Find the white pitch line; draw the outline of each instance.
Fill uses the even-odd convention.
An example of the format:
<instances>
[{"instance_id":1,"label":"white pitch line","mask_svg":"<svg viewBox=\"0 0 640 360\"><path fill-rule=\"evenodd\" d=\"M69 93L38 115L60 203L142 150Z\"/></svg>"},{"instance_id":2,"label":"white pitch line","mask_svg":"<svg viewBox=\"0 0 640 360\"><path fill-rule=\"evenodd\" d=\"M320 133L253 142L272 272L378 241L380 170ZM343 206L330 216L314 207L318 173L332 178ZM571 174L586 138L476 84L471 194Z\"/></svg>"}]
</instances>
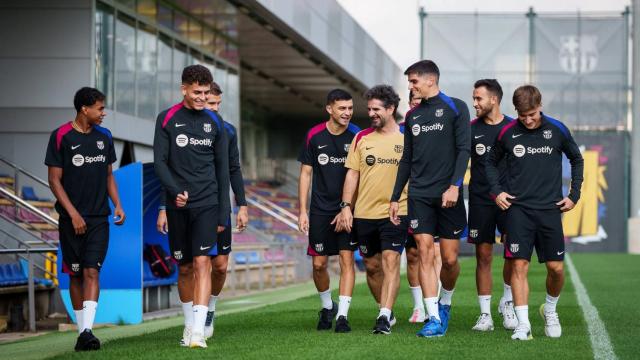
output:
<instances>
[{"instance_id":1,"label":"white pitch line","mask_svg":"<svg viewBox=\"0 0 640 360\"><path fill-rule=\"evenodd\" d=\"M569 254L566 254L565 261L568 267L570 273L570 277L576 292L576 296L583 313L588 329L595 360L602 360L617 359L607 331L604 324L599 315L597 308L592 304L587 292L573 263Z\"/></svg>"}]
</instances>

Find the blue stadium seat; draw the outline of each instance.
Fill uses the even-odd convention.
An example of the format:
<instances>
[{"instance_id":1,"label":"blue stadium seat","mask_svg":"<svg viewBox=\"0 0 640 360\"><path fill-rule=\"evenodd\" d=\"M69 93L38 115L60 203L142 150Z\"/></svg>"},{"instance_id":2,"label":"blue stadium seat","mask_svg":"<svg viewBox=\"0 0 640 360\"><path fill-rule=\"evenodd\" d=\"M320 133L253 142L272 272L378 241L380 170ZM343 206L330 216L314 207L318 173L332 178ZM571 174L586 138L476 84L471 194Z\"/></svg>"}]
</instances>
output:
<instances>
[{"instance_id":1,"label":"blue stadium seat","mask_svg":"<svg viewBox=\"0 0 640 360\"><path fill-rule=\"evenodd\" d=\"M28 261L24 259L19 259L19 263L23 277L27 279L27 283L28 281ZM40 284L46 286L51 286L53 285L53 281L49 279L39 278L35 277L34 279L34 283L36 284Z\"/></svg>"},{"instance_id":2,"label":"blue stadium seat","mask_svg":"<svg viewBox=\"0 0 640 360\"><path fill-rule=\"evenodd\" d=\"M248 263L251 264L255 264L260 263L260 256L258 252L252 251L254 252L250 252L248 258Z\"/></svg>"},{"instance_id":3,"label":"blue stadium seat","mask_svg":"<svg viewBox=\"0 0 640 360\"><path fill-rule=\"evenodd\" d=\"M40 200L35 193L35 190L30 186L23 186L21 191L22 197L25 200L32 201L36 201Z\"/></svg>"},{"instance_id":4,"label":"blue stadium seat","mask_svg":"<svg viewBox=\"0 0 640 360\"><path fill-rule=\"evenodd\" d=\"M238 264L247 264L248 260L247 254L243 252L236 252L234 255L235 263Z\"/></svg>"}]
</instances>

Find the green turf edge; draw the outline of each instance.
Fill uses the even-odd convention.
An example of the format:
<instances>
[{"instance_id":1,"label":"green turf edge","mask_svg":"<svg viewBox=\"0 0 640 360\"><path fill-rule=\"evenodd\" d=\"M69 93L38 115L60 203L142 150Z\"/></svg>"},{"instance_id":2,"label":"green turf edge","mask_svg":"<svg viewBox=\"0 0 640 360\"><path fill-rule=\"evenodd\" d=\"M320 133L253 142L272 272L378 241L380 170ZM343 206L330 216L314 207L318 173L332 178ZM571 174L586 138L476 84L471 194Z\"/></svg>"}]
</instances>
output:
<instances>
[{"instance_id":1,"label":"green turf edge","mask_svg":"<svg viewBox=\"0 0 640 360\"><path fill-rule=\"evenodd\" d=\"M637 359L640 353L640 343L637 338L640 328L640 308L637 304L640 297L640 255L622 254L583 254L571 254L574 264L587 291L592 304L596 307L612 342L614 352L619 359Z\"/></svg>"}]
</instances>

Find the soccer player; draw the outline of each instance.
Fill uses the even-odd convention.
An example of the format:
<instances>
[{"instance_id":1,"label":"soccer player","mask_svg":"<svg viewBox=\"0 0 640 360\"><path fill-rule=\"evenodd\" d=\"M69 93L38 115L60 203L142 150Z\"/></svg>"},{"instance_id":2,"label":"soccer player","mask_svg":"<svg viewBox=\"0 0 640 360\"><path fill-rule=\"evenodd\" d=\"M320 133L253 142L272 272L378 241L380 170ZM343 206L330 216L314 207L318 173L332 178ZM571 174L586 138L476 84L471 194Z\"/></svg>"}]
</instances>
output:
<instances>
[{"instance_id":1,"label":"soccer player","mask_svg":"<svg viewBox=\"0 0 640 360\"><path fill-rule=\"evenodd\" d=\"M215 312L216 304L225 282L227 273L229 253L231 252L231 244L232 236L230 217L224 231L219 234L216 245L212 247L210 252L212 264L212 293L209 302L207 315L205 323L205 339L209 338L213 335L215 323ZM227 133L229 143L229 160L230 184L235 196L235 201L239 208L236 218L236 225L239 232L245 230L248 223L248 211L244 188L244 182L241 169L236 127L223 120L223 124ZM211 92L207 98L207 109L217 114L222 101L222 90L216 82L211 83ZM165 197L162 195L162 202L158 216L157 223L158 231L166 234L168 230L166 212ZM192 313L192 309L187 306L185 309L186 313ZM184 346L190 345L180 342Z\"/></svg>"},{"instance_id":2,"label":"soccer player","mask_svg":"<svg viewBox=\"0 0 640 360\"><path fill-rule=\"evenodd\" d=\"M99 272L102 266L107 252L109 237L109 225L108 218L110 211L107 195L114 203L114 223L121 226L125 220L125 214L120 203L116 182L112 172L112 165L116 160L114 145L110 131L100 126L105 116L104 94L94 88L84 87L76 92L73 102L77 113L75 119L61 126L52 132L47 149L45 163L48 167L48 178L50 187L57 200L55 207L59 215L59 238L62 255L63 271L70 276L69 290L79 332L75 347L75 351L96 350L100 348L100 342L92 333L99 294Z\"/></svg>"},{"instance_id":3,"label":"soccer player","mask_svg":"<svg viewBox=\"0 0 640 360\"><path fill-rule=\"evenodd\" d=\"M217 234L224 231L230 211L229 186L229 158L226 131L219 115L205 108L213 79L209 70L201 65L191 65L183 69L181 90L184 98L182 102L160 113L157 118L154 140L154 164L156 173L165 189L170 248L173 258L179 262L178 290L183 307L187 309L192 305L193 315L185 314L185 328L183 334L183 342L191 347L206 347L204 329L211 292L211 262L208 254L217 241Z\"/></svg>"},{"instance_id":4,"label":"soccer player","mask_svg":"<svg viewBox=\"0 0 640 360\"><path fill-rule=\"evenodd\" d=\"M436 64L430 60L422 60L410 66L404 73L408 76L409 86L415 97L422 99L420 105L408 113L405 122L404 149L389 208L389 216L396 222L398 218L399 200L406 184L409 179L409 223L418 247L420 259L420 282L429 319L417 335L427 337L444 335L447 331L452 296L460 269L458 261L459 240L467 224L463 198L460 190L469 159L470 143L470 129L468 108L462 100L451 98L440 91L438 84L440 73ZM442 283L441 296L438 302L438 283L434 262L434 236L439 236L442 264L440 278Z\"/></svg>"},{"instance_id":5,"label":"soccer player","mask_svg":"<svg viewBox=\"0 0 640 360\"><path fill-rule=\"evenodd\" d=\"M475 244L476 254L476 282L480 311L480 315L473 329L477 331L491 331L495 328L491 315L491 300L492 280L491 269L493 246L495 239L496 228L504 235L504 228L505 212L498 208L490 195L490 187L486 176L484 162L488 156L500 131L513 120L502 113L499 106L504 92L496 79L483 79L475 82L473 93L473 102L477 118L471 121L471 176L469 186L469 242ZM507 329L514 330L517 324L514 311L510 284L511 268L511 262L506 260L503 268L504 292L499 304L498 311L503 315L503 326ZM504 160L500 165L501 183L504 183L505 165Z\"/></svg>"},{"instance_id":6,"label":"soccer player","mask_svg":"<svg viewBox=\"0 0 640 360\"><path fill-rule=\"evenodd\" d=\"M327 94L326 110L329 115L329 120L312 127L308 132L298 160L301 164L299 183L299 215L298 222L299 230L309 236L309 243L307 254L312 257L314 282L323 306L319 313L318 331L331 329L333 318L336 317L335 332L343 333L352 331L347 318L355 281L354 252L358 244L348 232L336 228L335 220L340 210L342 187L347 171L344 166L350 144L360 128L350 123L353 113L353 100L349 93L340 89L334 89ZM328 256L339 255L340 272L339 299L338 305L331 299L330 280L327 269ZM308 196L310 185L312 189L309 216L307 212Z\"/></svg>"},{"instance_id":7,"label":"soccer player","mask_svg":"<svg viewBox=\"0 0 640 360\"><path fill-rule=\"evenodd\" d=\"M388 204L390 200L392 189L403 147L403 137L400 126L395 122L395 115L399 102L399 97L389 85L378 85L368 90L365 94L368 104L368 114L371 121L371 127L359 132L351 145L345 165L348 169L342 193L341 213L338 221L339 227L355 232L369 274L381 270L382 280L378 289L369 281L370 288L380 307L373 330L373 334L390 334L393 321L392 312L400 282L400 256L404 248L407 236L406 207L406 189L401 196L398 217L393 223L388 216ZM358 195L353 214L351 208L356 190Z\"/></svg>"},{"instance_id":8,"label":"soccer player","mask_svg":"<svg viewBox=\"0 0 640 360\"><path fill-rule=\"evenodd\" d=\"M539 310L545 322L545 334L549 337L561 337L561 327L556 307L564 281L563 263L565 250L561 213L573 209L580 197L584 162L579 149L567 127L561 122L542 113L542 95L535 86L525 85L516 89L513 95L513 103L519 118L502 129L486 163L486 172L495 202L501 209L506 211L506 241L504 247L505 259L512 261L511 285L518 324L511 338L517 340L532 340L528 311L528 300L529 290L527 274L534 246L540 263L545 263L547 270L546 287L547 291L546 300ZM562 197L562 156L563 152L571 163L571 183L568 196ZM499 161L506 158L506 177L503 185L500 179Z\"/></svg>"}]
</instances>

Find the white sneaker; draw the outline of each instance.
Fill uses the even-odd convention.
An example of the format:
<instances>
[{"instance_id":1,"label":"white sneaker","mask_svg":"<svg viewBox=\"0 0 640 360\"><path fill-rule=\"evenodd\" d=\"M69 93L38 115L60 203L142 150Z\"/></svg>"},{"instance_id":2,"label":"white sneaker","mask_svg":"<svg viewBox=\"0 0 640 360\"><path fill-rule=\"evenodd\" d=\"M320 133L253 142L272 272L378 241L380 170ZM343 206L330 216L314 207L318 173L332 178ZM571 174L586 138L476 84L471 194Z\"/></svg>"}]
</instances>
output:
<instances>
[{"instance_id":1,"label":"white sneaker","mask_svg":"<svg viewBox=\"0 0 640 360\"><path fill-rule=\"evenodd\" d=\"M529 327L525 325L521 325L519 324L515 329L512 336L510 337L514 340L521 340L525 341L533 339L530 327Z\"/></svg>"},{"instance_id":2,"label":"white sneaker","mask_svg":"<svg viewBox=\"0 0 640 360\"><path fill-rule=\"evenodd\" d=\"M207 340L212 337L214 333L215 319L215 314L212 310L207 313L207 318L205 323L204 334L206 340L207 338ZM209 323L209 325L206 324Z\"/></svg>"},{"instance_id":3,"label":"white sneaker","mask_svg":"<svg viewBox=\"0 0 640 360\"><path fill-rule=\"evenodd\" d=\"M186 325L183 331L183 336L181 340L180 341L180 346L184 347L188 347L190 343L192 334L192 328L190 327L186 327Z\"/></svg>"},{"instance_id":4,"label":"white sneaker","mask_svg":"<svg viewBox=\"0 0 640 360\"><path fill-rule=\"evenodd\" d=\"M493 331L494 329L494 324L492 318L490 314L482 313L479 317L475 325L472 329L472 330L481 331Z\"/></svg>"},{"instance_id":5,"label":"white sneaker","mask_svg":"<svg viewBox=\"0 0 640 360\"><path fill-rule=\"evenodd\" d=\"M545 322L545 335L552 338L558 338L561 336L562 332L558 314L557 312L547 312L543 309L545 304L542 304L539 309L539 313Z\"/></svg>"},{"instance_id":6,"label":"white sneaker","mask_svg":"<svg viewBox=\"0 0 640 360\"><path fill-rule=\"evenodd\" d=\"M409 320L410 323L422 323L426 320L426 316L425 311L423 308L415 308Z\"/></svg>"},{"instance_id":7,"label":"white sneaker","mask_svg":"<svg viewBox=\"0 0 640 360\"><path fill-rule=\"evenodd\" d=\"M499 312L503 318L503 325L505 329L509 330L513 330L517 327L518 323L514 309L513 301L506 301L501 309L499 306Z\"/></svg>"},{"instance_id":8,"label":"white sneaker","mask_svg":"<svg viewBox=\"0 0 640 360\"><path fill-rule=\"evenodd\" d=\"M189 347L192 348L207 348L206 339L205 341L204 334L195 332L191 335L191 339Z\"/></svg>"}]
</instances>

